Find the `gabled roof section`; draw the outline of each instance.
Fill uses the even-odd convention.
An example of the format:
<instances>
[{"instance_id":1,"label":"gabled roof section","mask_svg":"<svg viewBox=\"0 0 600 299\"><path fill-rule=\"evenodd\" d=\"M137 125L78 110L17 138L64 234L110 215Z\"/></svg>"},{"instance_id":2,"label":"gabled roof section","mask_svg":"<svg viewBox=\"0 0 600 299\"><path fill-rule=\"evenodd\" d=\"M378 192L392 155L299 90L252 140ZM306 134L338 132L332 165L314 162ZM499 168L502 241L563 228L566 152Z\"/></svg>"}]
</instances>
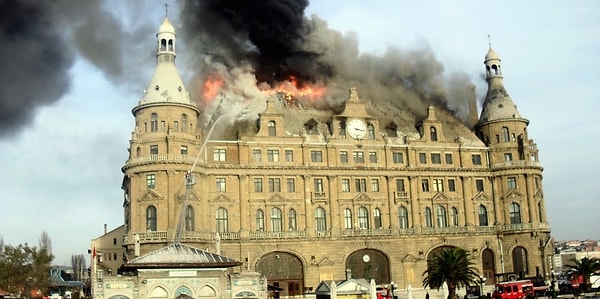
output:
<instances>
[{"instance_id":1,"label":"gabled roof section","mask_svg":"<svg viewBox=\"0 0 600 299\"><path fill-rule=\"evenodd\" d=\"M523 198L524 197L522 193L518 192L516 189L512 189L503 195L505 196L501 197L505 200L519 200Z\"/></svg>"},{"instance_id":2,"label":"gabled roof section","mask_svg":"<svg viewBox=\"0 0 600 299\"><path fill-rule=\"evenodd\" d=\"M123 265L124 268L134 269L151 268L228 268L242 265L242 263L228 257L206 251L182 244L176 243L160 249L134 259Z\"/></svg>"}]
</instances>

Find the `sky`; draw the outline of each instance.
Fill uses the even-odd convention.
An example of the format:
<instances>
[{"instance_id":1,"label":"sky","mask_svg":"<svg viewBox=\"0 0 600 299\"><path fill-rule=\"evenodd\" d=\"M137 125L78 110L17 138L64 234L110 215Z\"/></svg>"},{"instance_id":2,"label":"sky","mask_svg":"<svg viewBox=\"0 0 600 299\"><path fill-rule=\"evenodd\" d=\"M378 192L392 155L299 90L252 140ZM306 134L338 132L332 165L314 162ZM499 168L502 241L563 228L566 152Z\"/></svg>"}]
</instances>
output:
<instances>
[{"instance_id":1,"label":"sky","mask_svg":"<svg viewBox=\"0 0 600 299\"><path fill-rule=\"evenodd\" d=\"M50 20L60 27L59 34L65 34L65 44L56 43L37 51L28 43L25 54L42 59L50 52L63 57L56 65L38 67L26 64L37 60L19 58L21 51L1 52L3 59L15 59L23 67L7 70L0 77L0 136L0 236L7 245L26 243L37 246L42 232L47 232L51 238L56 264L69 266L72 254L87 254L91 240L104 234L104 224L109 232L123 223L122 167L128 157L127 148L135 122L131 110L141 98L155 66L154 56L155 34L165 15L165 6L155 1L139 1L95 0L84 6L73 5L65 11L66 19ZM485 97L486 83L483 79L483 61L490 45L501 56L505 87L523 117L529 120L528 135L538 145L540 162L544 168L543 181L545 203L553 237L557 240L584 239L600 239L600 195L592 188L599 180L600 156L595 151L600 145L599 95L600 85L600 1L543 1L473 1L313 0L304 12L305 17L318 16L330 28L357 41L361 53L382 56L391 48L406 51L427 49L443 66L443 75L465 74L476 87L478 101ZM194 73L192 47L186 45L185 34L178 34L177 65L184 82L191 82ZM28 24L29 20L19 20L13 9L13 23L0 21L0 27L8 43L19 44L19 40L11 39L10 24ZM172 24L179 29L179 4L171 0L168 15ZM25 108L8 113L18 101ZM56 40L49 35L35 35L31 38ZM37 78L46 72L52 75L45 81ZM84 20L77 16L87 14L94 17ZM25 102L36 96L44 100ZM16 3L35 3L24 0Z\"/></svg>"}]
</instances>

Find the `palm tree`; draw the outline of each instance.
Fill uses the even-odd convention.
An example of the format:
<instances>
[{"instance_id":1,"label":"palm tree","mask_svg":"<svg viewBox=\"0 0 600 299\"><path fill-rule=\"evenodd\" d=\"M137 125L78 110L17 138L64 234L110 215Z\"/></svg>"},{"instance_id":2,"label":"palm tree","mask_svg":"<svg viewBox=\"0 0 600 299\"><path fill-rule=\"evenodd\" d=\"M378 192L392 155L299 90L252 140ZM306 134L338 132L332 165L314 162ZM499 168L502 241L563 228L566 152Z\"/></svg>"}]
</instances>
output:
<instances>
[{"instance_id":1,"label":"palm tree","mask_svg":"<svg viewBox=\"0 0 600 299\"><path fill-rule=\"evenodd\" d=\"M474 267L474 263L470 260L470 256L468 252L461 248L452 247L454 248L444 248L439 253L434 255L428 259L428 267L423 273L423 286L438 289L438 291L445 281L449 290L448 299L454 299L456 295L456 289L473 283L479 280L478 270Z\"/></svg>"},{"instance_id":2,"label":"palm tree","mask_svg":"<svg viewBox=\"0 0 600 299\"><path fill-rule=\"evenodd\" d=\"M586 291L591 287L590 279L591 275L596 272L600 271L600 259L592 257L592 258L585 257L580 260L574 259L574 258L570 260L575 264L571 265L567 265L565 266L573 270L573 275L581 275L583 278L583 284L584 282L583 290ZM581 285L579 290L582 290Z\"/></svg>"}]
</instances>

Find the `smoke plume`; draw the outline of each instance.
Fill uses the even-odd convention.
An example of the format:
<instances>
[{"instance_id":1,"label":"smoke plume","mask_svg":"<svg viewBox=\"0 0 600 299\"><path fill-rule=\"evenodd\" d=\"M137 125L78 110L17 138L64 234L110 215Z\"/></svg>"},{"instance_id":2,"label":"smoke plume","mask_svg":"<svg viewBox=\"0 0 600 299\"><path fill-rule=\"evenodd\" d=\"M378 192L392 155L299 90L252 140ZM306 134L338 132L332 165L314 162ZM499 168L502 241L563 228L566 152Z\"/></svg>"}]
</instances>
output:
<instances>
[{"instance_id":1,"label":"smoke plume","mask_svg":"<svg viewBox=\"0 0 600 299\"><path fill-rule=\"evenodd\" d=\"M327 92L320 101L312 104L336 111L347 98L347 89L356 85L362 98L368 101L371 107L384 113L392 107L403 110L401 117L411 121L424 117L428 106L432 104L452 112L458 117L467 117L467 101L472 96L470 79L463 74L444 75L444 67L428 47L407 50L391 47L381 56L359 52L357 37L352 34L343 34L328 27L327 22L315 15L306 18L304 11L308 4L308 0L253 0L239 1L217 0L188 1L181 7L180 18L183 25L183 38L188 46L185 52L194 53L193 69L197 70L191 92L201 99L200 88L208 77L218 76L224 80L222 92L215 99L219 104L247 102L264 99L248 97L248 91L275 87L285 81L296 80L298 86L313 85L326 87ZM211 103L204 98L205 111L211 111ZM256 107L265 107L261 105L246 105Z\"/></svg>"}]
</instances>

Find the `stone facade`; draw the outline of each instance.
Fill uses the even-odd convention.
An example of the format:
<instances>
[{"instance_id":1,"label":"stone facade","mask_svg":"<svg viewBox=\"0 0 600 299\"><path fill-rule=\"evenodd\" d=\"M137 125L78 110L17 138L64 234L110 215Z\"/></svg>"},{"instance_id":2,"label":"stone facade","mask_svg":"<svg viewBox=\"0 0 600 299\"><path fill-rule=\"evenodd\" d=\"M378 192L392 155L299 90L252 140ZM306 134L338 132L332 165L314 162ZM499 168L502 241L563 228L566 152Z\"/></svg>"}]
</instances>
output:
<instances>
[{"instance_id":1,"label":"stone facade","mask_svg":"<svg viewBox=\"0 0 600 299\"><path fill-rule=\"evenodd\" d=\"M283 288L282 295L298 295L310 292L323 280L341 280L351 270L354 278L375 279L378 284L395 283L401 288L420 286L429 254L440 248L454 246L467 249L490 285L498 273L514 272L522 276L549 275L552 250L549 225L545 213L541 166L536 145L527 134L528 120L521 117L503 85L499 58L491 48L484 60L489 88L480 118L472 111L474 125L467 125L443 109L430 106L424 118L407 120L399 110L383 113L359 97L358 91L353 87L341 112L322 111L295 104L292 96L284 94L265 96L264 112L251 119L228 120L216 117L204 128L198 119L207 118L183 92L181 86L163 91L159 71L166 63L174 63L174 54L159 52L158 67L149 87L163 93L148 93L133 110L135 125L130 142L130 156L123 168L125 222L123 244L128 261L179 240L190 246L216 252L243 262L239 269L250 269L266 276L270 284ZM164 86L177 86L181 80L176 73ZM179 97L162 97L158 95L171 94ZM157 37L175 38L161 33ZM476 110L473 97L470 107Z\"/></svg>"}]
</instances>

